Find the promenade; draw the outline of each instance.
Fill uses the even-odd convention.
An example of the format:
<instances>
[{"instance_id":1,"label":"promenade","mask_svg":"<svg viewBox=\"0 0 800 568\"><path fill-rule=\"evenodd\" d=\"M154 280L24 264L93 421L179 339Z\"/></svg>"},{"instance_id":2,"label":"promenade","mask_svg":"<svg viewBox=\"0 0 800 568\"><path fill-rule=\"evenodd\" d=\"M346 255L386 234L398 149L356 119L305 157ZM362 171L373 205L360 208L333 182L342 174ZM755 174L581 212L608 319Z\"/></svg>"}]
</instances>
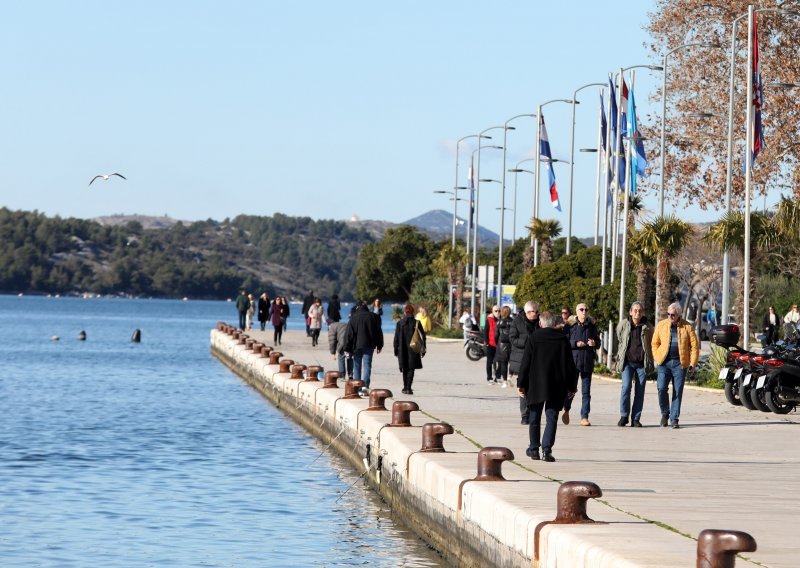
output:
<instances>
[{"instance_id":1,"label":"promenade","mask_svg":"<svg viewBox=\"0 0 800 568\"><path fill-rule=\"evenodd\" d=\"M580 527L579 532L591 542L593 534L602 536L605 546L615 551L632 566L654 565L694 566L697 534L707 528L748 531L757 541L758 550L737 559L737 566L794 567L800 565L794 525L800 491L800 416L767 414L728 405L722 392L688 388L684 392L680 429L660 428L655 383L648 383L641 428L617 427L620 382L596 377L592 387L591 427L579 426L580 394L576 398L570 426L559 424L554 452L556 463L533 461L525 456L529 430L520 423L515 385L504 388L485 384L485 360L476 363L466 360L460 342L429 341L427 354L413 384L413 396L401 395L402 381L392 349L392 336L387 334L385 351L374 356L371 388L390 388L397 399L417 401L423 414L412 413L413 425L442 420L479 446L502 446L513 450L515 460L502 466L505 478L550 480L554 486L547 494L545 516L555 514L555 481L579 480L596 482L604 492L601 501L589 501L588 513L594 520L631 524L629 535L619 538L626 531L608 531L596 525ZM327 370L337 369L327 350L327 334L323 331L318 348L301 332L285 332L280 349L286 357L307 365L321 365ZM272 346L272 332L251 331L249 336ZM542 506L541 497L531 502L526 491L519 490L519 505ZM452 444L457 434L444 437L445 448ZM474 457L465 468L474 470Z\"/></svg>"}]
</instances>

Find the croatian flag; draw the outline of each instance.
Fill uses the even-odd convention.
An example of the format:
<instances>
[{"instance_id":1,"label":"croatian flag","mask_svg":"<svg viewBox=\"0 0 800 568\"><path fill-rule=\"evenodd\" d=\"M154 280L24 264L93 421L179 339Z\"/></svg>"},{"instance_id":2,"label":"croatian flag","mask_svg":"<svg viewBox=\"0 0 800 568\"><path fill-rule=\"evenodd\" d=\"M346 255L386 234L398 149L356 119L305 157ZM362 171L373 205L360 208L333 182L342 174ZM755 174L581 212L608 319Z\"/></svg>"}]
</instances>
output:
<instances>
[{"instance_id":1,"label":"croatian flag","mask_svg":"<svg viewBox=\"0 0 800 568\"><path fill-rule=\"evenodd\" d=\"M755 13L753 15L753 35L752 39L753 45L753 86L752 99L753 111L754 129L752 155L752 164L764 145L764 140L761 117L764 99L763 98L763 86L760 68L760 60L758 42L757 17Z\"/></svg>"},{"instance_id":2,"label":"croatian flag","mask_svg":"<svg viewBox=\"0 0 800 568\"><path fill-rule=\"evenodd\" d=\"M632 195L636 195L636 188L637 176L646 177L646 170L647 162L645 154L644 145L639 131L636 116L634 91L631 88L629 101L627 130L629 139L632 139L631 169L630 190Z\"/></svg>"},{"instance_id":3,"label":"croatian flag","mask_svg":"<svg viewBox=\"0 0 800 568\"><path fill-rule=\"evenodd\" d=\"M606 146L607 128L607 120L604 108L604 104L602 92L600 94L601 131L601 140L603 153L606 154L607 150ZM606 189L607 201L606 206L609 207L613 204L613 199L610 191L608 191L608 186L610 185L612 177L611 165L611 161L607 160L608 167L607 165ZM612 91L612 99L613 97L613 89Z\"/></svg>"},{"instance_id":4,"label":"croatian flag","mask_svg":"<svg viewBox=\"0 0 800 568\"><path fill-rule=\"evenodd\" d=\"M554 173L552 157L550 146L543 115L540 118L541 124L540 147L540 161L546 161L548 166L549 189L552 206L557 210L561 211L559 198L556 186L556 182Z\"/></svg>"}]
</instances>

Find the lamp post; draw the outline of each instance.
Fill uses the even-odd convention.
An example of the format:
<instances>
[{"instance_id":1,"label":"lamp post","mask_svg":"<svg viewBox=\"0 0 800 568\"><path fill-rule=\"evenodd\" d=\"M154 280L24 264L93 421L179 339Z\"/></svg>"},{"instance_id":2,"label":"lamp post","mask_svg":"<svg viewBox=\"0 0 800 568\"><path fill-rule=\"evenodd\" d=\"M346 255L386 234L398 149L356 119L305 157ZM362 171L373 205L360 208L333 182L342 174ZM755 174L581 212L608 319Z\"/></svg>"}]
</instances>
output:
<instances>
[{"instance_id":1,"label":"lamp post","mask_svg":"<svg viewBox=\"0 0 800 568\"><path fill-rule=\"evenodd\" d=\"M477 176L477 182L475 185L475 194L474 215L475 219L474 223L473 234L472 268L471 297L471 312L474 317L475 311L476 275L477 267L477 253L479 220L480 176L481 151L482 147L481 141L485 133L494 129L505 129L506 125L490 127L480 132L478 136L478 147L475 151L478 153ZM502 149L499 145L493 148Z\"/></svg>"},{"instance_id":2,"label":"lamp post","mask_svg":"<svg viewBox=\"0 0 800 568\"><path fill-rule=\"evenodd\" d=\"M498 255L498 276L497 280L498 294L498 298L500 298L502 291L503 258L504 242L505 195L506 169L507 143L507 131L515 129L508 124L517 118L528 117L536 118L536 114L527 114L521 114L513 116L504 122L504 128L502 170L500 204L501 216Z\"/></svg>"},{"instance_id":3,"label":"lamp post","mask_svg":"<svg viewBox=\"0 0 800 568\"><path fill-rule=\"evenodd\" d=\"M714 42L710 43L704 42L692 42L681 45L670 50L665 53L662 60L663 73L662 74L662 98L661 121L660 156L660 162L661 174L659 192L659 215L663 216L664 212L665 170L665 123L667 92L667 73L668 59L671 54L683 49L691 47L700 47L717 48L721 47L719 43Z\"/></svg>"},{"instance_id":4,"label":"lamp post","mask_svg":"<svg viewBox=\"0 0 800 568\"><path fill-rule=\"evenodd\" d=\"M535 156L535 171L534 208L534 217L539 218L539 200L540 178L541 146L541 126L543 121L542 108L552 103L560 102L572 104L574 100L568 99L553 99L538 105L536 115L538 117L537 126ZM531 243L534 247L534 266L538 266L538 239L532 238Z\"/></svg>"},{"instance_id":5,"label":"lamp post","mask_svg":"<svg viewBox=\"0 0 800 568\"><path fill-rule=\"evenodd\" d=\"M571 102L572 110L571 135L570 144L570 174L569 191L568 206L569 210L568 217L568 226L566 246L566 255L571 254L572 221L573 203L573 189L574 167L574 154L575 148L574 144L575 134L576 110L576 105L581 103L577 100L577 95L580 90L594 86L604 87L604 83L595 82L586 84L576 89L573 93L573 97Z\"/></svg>"},{"instance_id":6,"label":"lamp post","mask_svg":"<svg viewBox=\"0 0 800 568\"><path fill-rule=\"evenodd\" d=\"M578 151L582 153L598 153L597 160L596 187L595 212L595 227L593 244L596 246L598 243L600 202L600 183L601 161L601 153L599 148L580 148Z\"/></svg>"},{"instance_id":7,"label":"lamp post","mask_svg":"<svg viewBox=\"0 0 800 568\"><path fill-rule=\"evenodd\" d=\"M516 223L517 201L517 189L518 173L525 172L532 174L534 174L534 171L525 169L520 169L520 165L523 163L535 160L532 158L519 161L516 165L515 168L509 169L508 172L515 173L514 198L514 205L513 209L514 213L513 220L513 226L512 241L515 242L516 240Z\"/></svg>"},{"instance_id":8,"label":"lamp post","mask_svg":"<svg viewBox=\"0 0 800 568\"><path fill-rule=\"evenodd\" d=\"M467 139L480 136L477 134L472 134L463 137L458 140L456 146L455 172L454 193L455 197L457 198L458 190L464 188L458 185L458 175L459 153L459 149L461 142ZM453 223L451 243L451 247L455 248L456 236L457 205L458 200L454 198L453 219ZM483 136L483 138L492 138L489 136ZM467 234L467 242L469 236Z\"/></svg>"}]
</instances>

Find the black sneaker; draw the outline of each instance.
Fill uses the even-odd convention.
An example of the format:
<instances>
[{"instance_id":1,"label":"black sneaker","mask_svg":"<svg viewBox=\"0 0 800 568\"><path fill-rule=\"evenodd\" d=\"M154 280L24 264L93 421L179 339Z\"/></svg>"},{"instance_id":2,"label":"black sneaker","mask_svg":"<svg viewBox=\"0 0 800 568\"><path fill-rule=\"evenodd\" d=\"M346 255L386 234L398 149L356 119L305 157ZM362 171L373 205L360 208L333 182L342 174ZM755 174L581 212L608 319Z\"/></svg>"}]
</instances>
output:
<instances>
[{"instance_id":1,"label":"black sneaker","mask_svg":"<svg viewBox=\"0 0 800 568\"><path fill-rule=\"evenodd\" d=\"M642 426L641 422L638 420L633 420L631 424L631 427L636 427L641 428Z\"/></svg>"},{"instance_id":2,"label":"black sneaker","mask_svg":"<svg viewBox=\"0 0 800 568\"><path fill-rule=\"evenodd\" d=\"M524 425L529 425L529 418L528 416L524 416L522 417L521 418L521 424Z\"/></svg>"},{"instance_id":3,"label":"black sneaker","mask_svg":"<svg viewBox=\"0 0 800 568\"><path fill-rule=\"evenodd\" d=\"M551 451L545 451L543 454L543 461L550 462L555 462L556 460L553 455Z\"/></svg>"},{"instance_id":4,"label":"black sneaker","mask_svg":"<svg viewBox=\"0 0 800 568\"><path fill-rule=\"evenodd\" d=\"M532 449L528 448L526 451L526 455L533 460L540 460L540 457L538 448L534 449Z\"/></svg>"},{"instance_id":5,"label":"black sneaker","mask_svg":"<svg viewBox=\"0 0 800 568\"><path fill-rule=\"evenodd\" d=\"M664 415L666 416L662 416L660 423L660 424L662 427L666 427L668 424L668 416Z\"/></svg>"},{"instance_id":6,"label":"black sneaker","mask_svg":"<svg viewBox=\"0 0 800 568\"><path fill-rule=\"evenodd\" d=\"M623 427L627 425L629 420L627 416L623 416L622 418L621 416L618 422L616 426Z\"/></svg>"},{"instance_id":7,"label":"black sneaker","mask_svg":"<svg viewBox=\"0 0 800 568\"><path fill-rule=\"evenodd\" d=\"M671 425L672 429L677 429L680 427L678 423L678 420L675 420L671 422Z\"/></svg>"}]
</instances>

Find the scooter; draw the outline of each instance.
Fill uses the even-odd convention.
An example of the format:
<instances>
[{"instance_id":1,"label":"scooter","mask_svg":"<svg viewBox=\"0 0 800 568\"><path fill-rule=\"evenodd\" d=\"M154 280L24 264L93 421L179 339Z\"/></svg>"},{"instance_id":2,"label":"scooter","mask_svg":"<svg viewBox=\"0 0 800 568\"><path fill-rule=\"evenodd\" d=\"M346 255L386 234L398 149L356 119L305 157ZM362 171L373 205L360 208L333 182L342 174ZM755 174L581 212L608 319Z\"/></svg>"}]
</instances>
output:
<instances>
[{"instance_id":1,"label":"scooter","mask_svg":"<svg viewBox=\"0 0 800 568\"><path fill-rule=\"evenodd\" d=\"M486 346L485 348L483 333L480 329L467 331L464 340L464 348L467 358L472 361L478 361L487 355Z\"/></svg>"}]
</instances>

